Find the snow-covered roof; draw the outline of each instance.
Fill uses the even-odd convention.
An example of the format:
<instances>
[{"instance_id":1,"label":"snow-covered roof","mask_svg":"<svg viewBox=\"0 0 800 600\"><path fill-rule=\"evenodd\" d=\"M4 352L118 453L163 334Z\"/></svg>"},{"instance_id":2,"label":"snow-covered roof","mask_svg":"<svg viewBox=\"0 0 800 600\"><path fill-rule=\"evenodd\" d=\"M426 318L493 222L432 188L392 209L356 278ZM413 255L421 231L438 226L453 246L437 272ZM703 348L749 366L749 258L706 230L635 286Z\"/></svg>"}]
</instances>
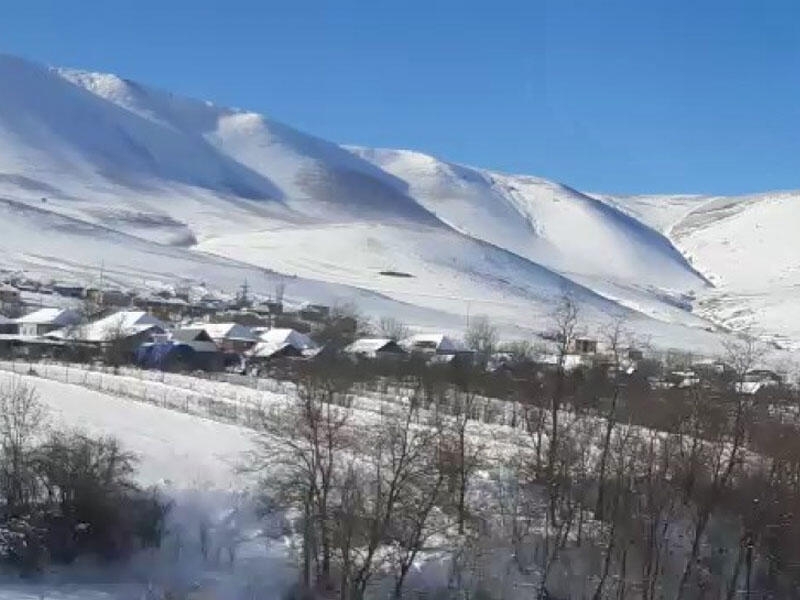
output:
<instances>
[{"instance_id":1,"label":"snow-covered roof","mask_svg":"<svg viewBox=\"0 0 800 600\"><path fill-rule=\"evenodd\" d=\"M745 381L734 384L736 389L739 393L749 395L753 395L759 392L763 388L767 387L764 382L760 381Z\"/></svg>"},{"instance_id":2,"label":"snow-covered roof","mask_svg":"<svg viewBox=\"0 0 800 600\"><path fill-rule=\"evenodd\" d=\"M236 323L230 322L228 323L202 323L189 325L193 328L201 328L205 330L213 340L227 339L228 340L254 342L258 341L258 337L250 328Z\"/></svg>"},{"instance_id":3,"label":"snow-covered roof","mask_svg":"<svg viewBox=\"0 0 800 600\"><path fill-rule=\"evenodd\" d=\"M181 342L200 341L212 341L210 336L205 329L198 327L187 327L185 328L180 328L173 331L171 335L171 339Z\"/></svg>"},{"instance_id":4,"label":"snow-covered roof","mask_svg":"<svg viewBox=\"0 0 800 600\"><path fill-rule=\"evenodd\" d=\"M106 341L119 336L131 336L152 328L158 328L165 331L167 326L159 319L143 311L120 311L78 328L70 333L64 330L57 332L62 337L70 337L81 341L98 342Z\"/></svg>"},{"instance_id":5,"label":"snow-covered roof","mask_svg":"<svg viewBox=\"0 0 800 600\"><path fill-rule=\"evenodd\" d=\"M172 332L171 339L173 342L186 344L198 352L217 352L218 349L216 345L211 339L207 331L201 328L182 328Z\"/></svg>"},{"instance_id":6,"label":"snow-covered roof","mask_svg":"<svg viewBox=\"0 0 800 600\"><path fill-rule=\"evenodd\" d=\"M290 346L302 353L310 353L316 351L319 346L308 336L289 328L274 328L262 333L259 341L253 349L251 355L255 357L268 357Z\"/></svg>"},{"instance_id":7,"label":"snow-covered roof","mask_svg":"<svg viewBox=\"0 0 800 600\"><path fill-rule=\"evenodd\" d=\"M15 321L20 324L27 324L65 326L74 325L80 321L80 315L75 311L70 309L48 308L42 308L19 318Z\"/></svg>"},{"instance_id":8,"label":"snow-covered roof","mask_svg":"<svg viewBox=\"0 0 800 600\"><path fill-rule=\"evenodd\" d=\"M15 321L14 320L4 316L4 315L0 314L0 325L6 325L15 323Z\"/></svg>"},{"instance_id":9,"label":"snow-covered roof","mask_svg":"<svg viewBox=\"0 0 800 600\"><path fill-rule=\"evenodd\" d=\"M361 338L344 348L344 352L355 354L374 354L389 346L395 345L394 339L386 338Z\"/></svg>"},{"instance_id":10,"label":"snow-covered roof","mask_svg":"<svg viewBox=\"0 0 800 600\"><path fill-rule=\"evenodd\" d=\"M401 346L410 350L419 349L430 349L434 350L438 353L452 353L467 352L468 350L464 344L444 334L438 333L433 334L416 334L409 337L401 342Z\"/></svg>"}]
</instances>

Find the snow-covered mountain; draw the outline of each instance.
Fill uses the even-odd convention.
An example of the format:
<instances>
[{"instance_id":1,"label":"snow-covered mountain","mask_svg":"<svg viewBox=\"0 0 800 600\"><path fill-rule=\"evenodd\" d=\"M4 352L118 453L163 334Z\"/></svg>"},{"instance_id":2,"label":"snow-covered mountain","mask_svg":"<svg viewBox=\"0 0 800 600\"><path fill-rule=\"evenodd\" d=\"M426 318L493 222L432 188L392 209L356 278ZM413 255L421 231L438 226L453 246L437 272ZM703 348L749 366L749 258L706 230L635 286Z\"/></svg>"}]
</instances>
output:
<instances>
[{"instance_id":1,"label":"snow-covered mountain","mask_svg":"<svg viewBox=\"0 0 800 600\"><path fill-rule=\"evenodd\" d=\"M102 266L106 276L129 286L180 279L233 290L245 277L256 291L270 292L282 277L290 296L329 302L353 300L369 315L393 314L415 325L450 330L462 329L466 314L488 313L508 332L541 331L557 297L568 292L581 302L587 323L598 324L614 313L625 313L635 328L659 344L710 348L717 342L712 319L738 324L733 313L757 292L767 300L796 307L790 293L798 262L782 258L778 236L766 231L758 243L756 222L790 221L791 196L777 197L768 216L760 199L618 198L589 195L540 178L508 175L456 165L414 152L345 147L298 131L258 114L180 97L110 75L44 67L14 57L0 56L0 248L4 257L0 268L22 268L51 276L89 278ZM725 240L742 251L739 268L731 268L725 257ZM764 329L798 339L800 333L768 318ZM776 255L769 268L778 267L784 275L764 277L768 251ZM761 284L786 291L785 297L769 295Z\"/></svg>"},{"instance_id":2,"label":"snow-covered mountain","mask_svg":"<svg viewBox=\"0 0 800 600\"><path fill-rule=\"evenodd\" d=\"M604 197L606 201L663 233L714 286L699 297L694 307L696 313L738 330L745 329L768 334L787 346L799 347L800 335L800 239L796 233L800 224L800 191L767 193L735 197L691 196L660 196Z\"/></svg>"}]
</instances>

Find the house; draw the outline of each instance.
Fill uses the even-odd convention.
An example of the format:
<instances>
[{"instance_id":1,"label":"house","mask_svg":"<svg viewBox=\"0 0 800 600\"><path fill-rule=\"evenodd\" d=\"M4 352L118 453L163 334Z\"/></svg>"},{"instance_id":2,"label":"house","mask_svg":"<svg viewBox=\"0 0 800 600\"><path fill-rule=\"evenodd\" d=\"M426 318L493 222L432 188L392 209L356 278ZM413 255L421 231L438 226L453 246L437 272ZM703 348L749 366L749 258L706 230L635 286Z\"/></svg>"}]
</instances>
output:
<instances>
[{"instance_id":1,"label":"house","mask_svg":"<svg viewBox=\"0 0 800 600\"><path fill-rule=\"evenodd\" d=\"M69 309L49 308L43 308L23 316L16 320L18 327L19 334L23 336L40 336L61 329L78 325L81 320L81 316L77 311Z\"/></svg>"},{"instance_id":2,"label":"house","mask_svg":"<svg viewBox=\"0 0 800 600\"><path fill-rule=\"evenodd\" d=\"M51 358L63 358L68 355L69 348L63 341L33 336L23 336L16 334L0 334L0 356L30 359Z\"/></svg>"},{"instance_id":3,"label":"house","mask_svg":"<svg viewBox=\"0 0 800 600\"><path fill-rule=\"evenodd\" d=\"M642 350L635 348L628 348L627 352L627 356L628 360L633 361L640 361L644 359L644 354Z\"/></svg>"},{"instance_id":4,"label":"house","mask_svg":"<svg viewBox=\"0 0 800 600\"><path fill-rule=\"evenodd\" d=\"M265 304L269 308L270 314L275 315L279 315L283 313L283 303L278 301L272 301L268 300Z\"/></svg>"},{"instance_id":5,"label":"house","mask_svg":"<svg viewBox=\"0 0 800 600\"><path fill-rule=\"evenodd\" d=\"M177 321L185 314L191 312L187 301L177 297L165 297L161 295L154 295L150 296L138 296L132 299L133 305L140 309L148 312L164 320Z\"/></svg>"},{"instance_id":6,"label":"house","mask_svg":"<svg viewBox=\"0 0 800 600\"><path fill-rule=\"evenodd\" d=\"M249 354L250 358L263 361L283 357L306 357L315 355L319 350L319 345L308 336L293 329L283 328L273 328L262 333L258 342Z\"/></svg>"},{"instance_id":7,"label":"house","mask_svg":"<svg viewBox=\"0 0 800 600\"><path fill-rule=\"evenodd\" d=\"M575 354L565 354L562 356L556 353L543 353L536 357L535 363L548 370L556 370L560 364L564 371L570 372L587 365L587 355Z\"/></svg>"},{"instance_id":8,"label":"house","mask_svg":"<svg viewBox=\"0 0 800 600\"><path fill-rule=\"evenodd\" d=\"M172 350L177 353L173 356L182 356L182 367L211 371L220 370L224 367L224 356L207 332L201 328L182 328L171 332L167 340L159 340L154 337L154 342L168 342L174 346L179 345L185 346L190 349L191 353L181 350Z\"/></svg>"},{"instance_id":9,"label":"house","mask_svg":"<svg viewBox=\"0 0 800 600\"><path fill-rule=\"evenodd\" d=\"M755 369L747 372L745 376L745 381L755 381L764 383L765 385L774 386L778 386L782 384L783 378L777 373L771 370L765 369Z\"/></svg>"},{"instance_id":10,"label":"house","mask_svg":"<svg viewBox=\"0 0 800 600\"><path fill-rule=\"evenodd\" d=\"M248 327L232 322L225 323L203 323L193 324L188 327L193 328L200 328L204 330L214 342L221 351L231 353L241 353L253 348L259 340L258 336Z\"/></svg>"},{"instance_id":11,"label":"house","mask_svg":"<svg viewBox=\"0 0 800 600\"><path fill-rule=\"evenodd\" d=\"M675 387L683 389L693 387L699 385L702 381L695 371L691 370L676 370L669 373L666 379L669 382Z\"/></svg>"},{"instance_id":12,"label":"house","mask_svg":"<svg viewBox=\"0 0 800 600\"><path fill-rule=\"evenodd\" d=\"M18 331L18 325L14 320L4 316L0 313L0 334L16 334Z\"/></svg>"},{"instance_id":13,"label":"house","mask_svg":"<svg viewBox=\"0 0 800 600\"><path fill-rule=\"evenodd\" d=\"M361 338L344 348L345 353L358 358L381 359L386 358L388 359L401 357L406 354L405 350L394 340L386 338Z\"/></svg>"},{"instance_id":14,"label":"house","mask_svg":"<svg viewBox=\"0 0 800 600\"><path fill-rule=\"evenodd\" d=\"M131 293L116 289L108 289L103 291L101 301L102 305L106 307L127 307L131 305L132 297Z\"/></svg>"},{"instance_id":15,"label":"house","mask_svg":"<svg viewBox=\"0 0 800 600\"><path fill-rule=\"evenodd\" d=\"M0 304L18 304L20 301L20 293L18 289L8 284L0 283Z\"/></svg>"},{"instance_id":16,"label":"house","mask_svg":"<svg viewBox=\"0 0 800 600\"><path fill-rule=\"evenodd\" d=\"M270 317L273 313L271 308L268 303L257 303L250 307L251 312L262 317Z\"/></svg>"},{"instance_id":17,"label":"house","mask_svg":"<svg viewBox=\"0 0 800 600\"><path fill-rule=\"evenodd\" d=\"M183 343L192 348L195 352L202 353L217 353L219 349L205 329L197 327L185 328L177 329L171 333L170 339L175 342Z\"/></svg>"},{"instance_id":18,"label":"house","mask_svg":"<svg viewBox=\"0 0 800 600\"><path fill-rule=\"evenodd\" d=\"M194 351L189 345L171 340L163 340L141 344L134 352L134 361L137 365L143 368L174 372L204 368L200 354Z\"/></svg>"},{"instance_id":19,"label":"house","mask_svg":"<svg viewBox=\"0 0 800 600\"><path fill-rule=\"evenodd\" d=\"M331 311L330 307L325 305L317 304L304 303L300 308L298 312L300 317L305 320L315 322L321 322L330 317Z\"/></svg>"},{"instance_id":20,"label":"house","mask_svg":"<svg viewBox=\"0 0 800 600\"><path fill-rule=\"evenodd\" d=\"M86 292L85 288L80 284L69 282L55 282L52 286L53 292L64 297L81 298L85 296Z\"/></svg>"},{"instance_id":21,"label":"house","mask_svg":"<svg viewBox=\"0 0 800 600\"><path fill-rule=\"evenodd\" d=\"M164 323L154 316L142 311L119 311L91 323L68 330L61 330L53 333L52 337L101 344L117 340L129 340L133 343L136 339L147 340L155 333L164 333L167 327Z\"/></svg>"},{"instance_id":22,"label":"house","mask_svg":"<svg viewBox=\"0 0 800 600\"><path fill-rule=\"evenodd\" d=\"M95 353L100 352L104 354L106 360L115 364L122 364L133 358L135 350L144 343L150 342L154 335L163 334L166 330L166 325L155 317L142 311L120 311L88 324L72 328L68 328L52 332L47 337L65 341L71 346L76 348L80 347L91 348Z\"/></svg>"},{"instance_id":23,"label":"house","mask_svg":"<svg viewBox=\"0 0 800 600\"><path fill-rule=\"evenodd\" d=\"M583 337L578 337L573 341L572 348L573 352L580 355L592 355L597 353L598 343L595 339Z\"/></svg>"},{"instance_id":24,"label":"house","mask_svg":"<svg viewBox=\"0 0 800 600\"><path fill-rule=\"evenodd\" d=\"M782 384L783 380L781 376L773 371L766 369L756 369L747 372L743 381L736 384L737 391L746 394L752 395L764 390L778 387Z\"/></svg>"},{"instance_id":25,"label":"house","mask_svg":"<svg viewBox=\"0 0 800 600\"><path fill-rule=\"evenodd\" d=\"M409 352L430 355L445 355L472 354L472 352L461 342L443 334L417 334L407 338L400 342L400 346Z\"/></svg>"}]
</instances>

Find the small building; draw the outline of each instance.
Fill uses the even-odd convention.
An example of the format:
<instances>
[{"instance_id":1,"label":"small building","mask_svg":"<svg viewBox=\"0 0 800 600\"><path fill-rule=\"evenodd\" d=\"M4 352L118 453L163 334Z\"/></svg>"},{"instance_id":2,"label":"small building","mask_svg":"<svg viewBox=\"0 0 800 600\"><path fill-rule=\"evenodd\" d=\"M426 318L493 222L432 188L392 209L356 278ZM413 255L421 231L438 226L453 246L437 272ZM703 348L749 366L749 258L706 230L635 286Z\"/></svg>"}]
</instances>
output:
<instances>
[{"instance_id":1,"label":"small building","mask_svg":"<svg viewBox=\"0 0 800 600\"><path fill-rule=\"evenodd\" d=\"M170 339L175 342L186 344L196 352L201 353L217 353L219 349L205 329L195 327L190 328L182 328L174 330L171 334Z\"/></svg>"},{"instance_id":2,"label":"small building","mask_svg":"<svg viewBox=\"0 0 800 600\"><path fill-rule=\"evenodd\" d=\"M0 334L0 356L7 358L23 358L29 360L45 358L69 358L69 347L63 341L34 336L23 336L16 334Z\"/></svg>"},{"instance_id":3,"label":"small building","mask_svg":"<svg viewBox=\"0 0 800 600\"><path fill-rule=\"evenodd\" d=\"M18 334L18 326L15 320L11 319L0 314L0 334Z\"/></svg>"},{"instance_id":4,"label":"small building","mask_svg":"<svg viewBox=\"0 0 800 600\"><path fill-rule=\"evenodd\" d=\"M106 307L117 307L115 308L130 307L132 300L132 295L129 293L122 290L114 289L107 289L102 292L101 304Z\"/></svg>"},{"instance_id":5,"label":"small building","mask_svg":"<svg viewBox=\"0 0 800 600\"><path fill-rule=\"evenodd\" d=\"M598 347L598 343L596 339L584 337L578 337L573 342L572 346L572 351L577 354L584 355L592 355L597 353Z\"/></svg>"},{"instance_id":6,"label":"small building","mask_svg":"<svg viewBox=\"0 0 800 600\"><path fill-rule=\"evenodd\" d=\"M296 357L309 357L315 355L320 349L318 344L308 336L293 329L281 328L273 328L262 333L257 343L249 354L250 360L265 361L279 358Z\"/></svg>"},{"instance_id":7,"label":"small building","mask_svg":"<svg viewBox=\"0 0 800 600\"><path fill-rule=\"evenodd\" d=\"M61 281L63 282L55 282L52 287L54 293L65 297L78 298L84 298L86 294L86 289L81 285L77 283Z\"/></svg>"},{"instance_id":8,"label":"small building","mask_svg":"<svg viewBox=\"0 0 800 600\"><path fill-rule=\"evenodd\" d=\"M135 364L142 368L176 372L189 370L204 369L203 361L200 357L189 345L171 340L143 343L135 350L134 357Z\"/></svg>"},{"instance_id":9,"label":"small building","mask_svg":"<svg viewBox=\"0 0 800 600\"><path fill-rule=\"evenodd\" d=\"M53 337L64 339L100 344L117 340L130 340L135 338L148 339L155 333L164 333L167 328L163 322L154 316L142 311L119 311L91 323L73 328L54 332Z\"/></svg>"},{"instance_id":10,"label":"small building","mask_svg":"<svg viewBox=\"0 0 800 600\"><path fill-rule=\"evenodd\" d=\"M753 395L762 391L780 387L783 382L782 377L773 371L766 369L754 369L746 373L743 381L736 384L737 391L744 394Z\"/></svg>"},{"instance_id":11,"label":"small building","mask_svg":"<svg viewBox=\"0 0 800 600\"><path fill-rule=\"evenodd\" d=\"M77 311L69 309L49 308L43 308L23 316L16 320L18 327L19 335L28 337L41 336L60 329L76 326L81 322L81 316Z\"/></svg>"},{"instance_id":12,"label":"small building","mask_svg":"<svg viewBox=\"0 0 800 600\"><path fill-rule=\"evenodd\" d=\"M409 337L400 342L400 346L409 352L433 355L444 355L473 354L463 343L444 334L417 334Z\"/></svg>"},{"instance_id":13,"label":"small building","mask_svg":"<svg viewBox=\"0 0 800 600\"><path fill-rule=\"evenodd\" d=\"M330 317L331 311L329 306L318 304L304 303L300 308L298 312L300 317L305 320L315 322L321 322Z\"/></svg>"},{"instance_id":14,"label":"small building","mask_svg":"<svg viewBox=\"0 0 800 600\"><path fill-rule=\"evenodd\" d=\"M69 345L93 348L95 352L105 354L105 359L114 363L121 364L133 359L136 349L144 343L150 342L154 336L165 333L166 325L155 317L142 311L121 311L85 325L60 330L50 333L48 337L65 341Z\"/></svg>"},{"instance_id":15,"label":"small building","mask_svg":"<svg viewBox=\"0 0 800 600\"><path fill-rule=\"evenodd\" d=\"M252 348L259 342L259 338L249 327L233 322L225 323L195 323L188 327L193 329L198 328L203 329L214 342L221 351L228 353L243 353Z\"/></svg>"},{"instance_id":16,"label":"small building","mask_svg":"<svg viewBox=\"0 0 800 600\"><path fill-rule=\"evenodd\" d=\"M8 284L0 283L0 304L18 304L20 301L20 291L16 288Z\"/></svg>"},{"instance_id":17,"label":"small building","mask_svg":"<svg viewBox=\"0 0 800 600\"><path fill-rule=\"evenodd\" d=\"M386 338L361 338L344 348L344 353L358 358L377 359L398 359L406 354L405 350L394 340Z\"/></svg>"},{"instance_id":18,"label":"small building","mask_svg":"<svg viewBox=\"0 0 800 600\"><path fill-rule=\"evenodd\" d=\"M138 296L132 299L133 305L140 309L150 313L161 319L169 321L178 321L185 315L193 312L188 302L178 297L167 297L160 295L152 295L150 296Z\"/></svg>"},{"instance_id":19,"label":"small building","mask_svg":"<svg viewBox=\"0 0 800 600\"><path fill-rule=\"evenodd\" d=\"M642 350L635 348L628 348L627 352L627 356L628 360L633 361L640 361L644 359L644 354Z\"/></svg>"},{"instance_id":20,"label":"small building","mask_svg":"<svg viewBox=\"0 0 800 600\"><path fill-rule=\"evenodd\" d=\"M780 386L783 382L783 378L777 373L771 370L765 369L755 369L747 372L745 376L745 380L748 381L760 382L769 386Z\"/></svg>"},{"instance_id":21,"label":"small building","mask_svg":"<svg viewBox=\"0 0 800 600\"><path fill-rule=\"evenodd\" d=\"M268 300L268 301L264 302L269 309L271 315L279 315L283 313L283 303L281 302Z\"/></svg>"}]
</instances>

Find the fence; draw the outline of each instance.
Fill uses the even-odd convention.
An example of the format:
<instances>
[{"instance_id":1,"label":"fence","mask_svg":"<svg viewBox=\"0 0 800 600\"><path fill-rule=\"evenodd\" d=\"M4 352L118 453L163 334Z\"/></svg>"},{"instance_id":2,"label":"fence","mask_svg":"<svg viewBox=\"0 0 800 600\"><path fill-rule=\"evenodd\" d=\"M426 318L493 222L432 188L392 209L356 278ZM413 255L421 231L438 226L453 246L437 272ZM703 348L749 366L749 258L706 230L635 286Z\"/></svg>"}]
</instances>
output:
<instances>
[{"instance_id":1,"label":"fence","mask_svg":"<svg viewBox=\"0 0 800 600\"><path fill-rule=\"evenodd\" d=\"M0 370L77 385L93 390L126 398L193 415L252 428L256 427L264 417L275 416L287 406L288 395L250 390L219 390L217 384L200 379L186 382L172 379L172 374L163 374L155 372L120 369L117 375L108 369L81 365L46 362L22 362L0 361ZM188 380L194 378L181 376L175 376Z\"/></svg>"},{"instance_id":2,"label":"fence","mask_svg":"<svg viewBox=\"0 0 800 600\"><path fill-rule=\"evenodd\" d=\"M104 365L90 365L79 363L8 361L0 361L0 370L77 385L89 389L205 418L255 429L266 419L277 419L290 405L298 390L294 384L277 380L229 374L217 374L202 377L125 367L115 368ZM355 420L365 427L377 424L385 412L390 412L399 403L406 402L413 391L402 386L384 385L358 385L352 393L342 397L342 403L352 410ZM496 440L504 438L510 444L508 417L517 406L513 403L487 398L476 398L469 419L473 422L474 435ZM453 394L436 400L435 410L444 415L453 414ZM524 421L518 417L520 425Z\"/></svg>"}]
</instances>

